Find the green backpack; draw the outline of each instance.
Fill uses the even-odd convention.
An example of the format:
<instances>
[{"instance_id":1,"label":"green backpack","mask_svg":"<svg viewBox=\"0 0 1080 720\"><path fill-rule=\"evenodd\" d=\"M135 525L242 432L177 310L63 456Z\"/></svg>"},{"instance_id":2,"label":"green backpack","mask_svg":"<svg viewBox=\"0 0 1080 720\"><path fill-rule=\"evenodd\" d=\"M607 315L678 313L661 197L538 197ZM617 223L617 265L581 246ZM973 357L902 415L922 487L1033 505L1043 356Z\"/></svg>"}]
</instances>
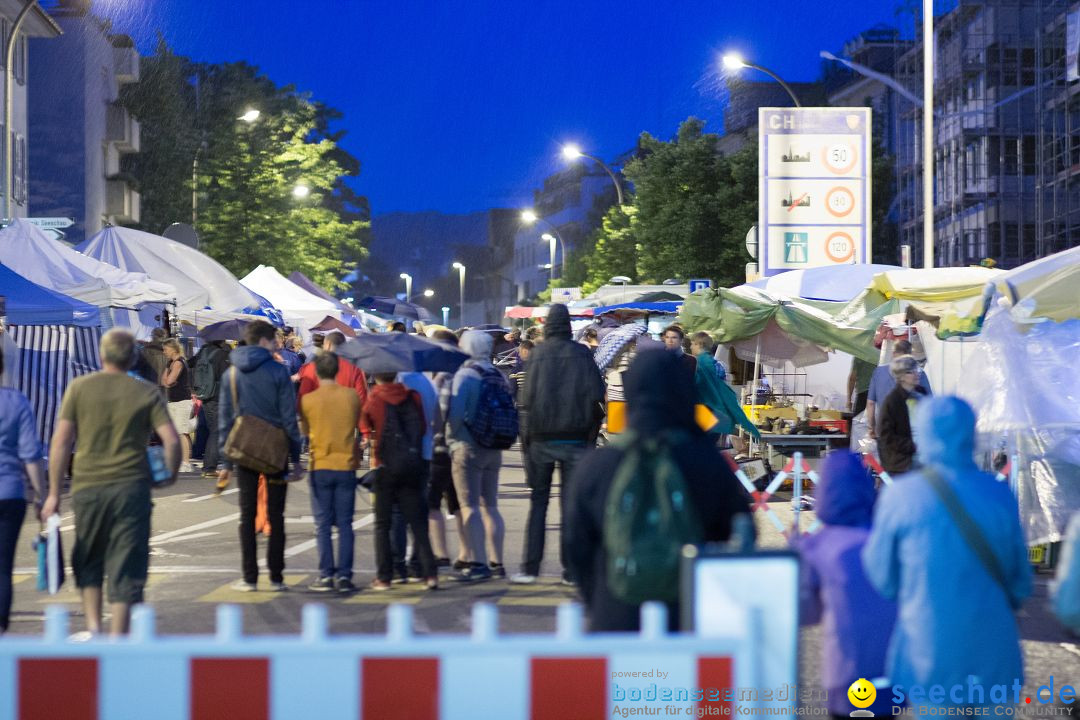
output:
<instances>
[{"instance_id":1,"label":"green backpack","mask_svg":"<svg viewBox=\"0 0 1080 720\"><path fill-rule=\"evenodd\" d=\"M686 433L675 431L658 436L641 437L629 431L612 443L624 453L607 496L603 529L603 541L607 556L607 584L616 599L635 605L651 600L674 602L678 600L680 555L683 545L701 543L703 532L698 512L692 507L686 481L671 451L689 437Z\"/></svg>"}]
</instances>

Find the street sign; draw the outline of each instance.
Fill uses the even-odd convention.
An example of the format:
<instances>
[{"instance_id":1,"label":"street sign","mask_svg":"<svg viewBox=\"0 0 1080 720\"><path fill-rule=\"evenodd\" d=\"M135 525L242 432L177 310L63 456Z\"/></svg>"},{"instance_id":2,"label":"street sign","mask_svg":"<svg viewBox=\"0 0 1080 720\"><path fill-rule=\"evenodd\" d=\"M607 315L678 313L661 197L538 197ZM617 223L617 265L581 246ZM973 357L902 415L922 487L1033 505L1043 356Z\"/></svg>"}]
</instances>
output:
<instances>
[{"instance_id":1,"label":"street sign","mask_svg":"<svg viewBox=\"0 0 1080 720\"><path fill-rule=\"evenodd\" d=\"M761 274L768 277L787 270L831 265L869 262L871 255L871 201L870 108L759 108L759 215L757 245ZM748 233L747 246L749 251L751 238Z\"/></svg>"},{"instance_id":2,"label":"street sign","mask_svg":"<svg viewBox=\"0 0 1080 720\"><path fill-rule=\"evenodd\" d=\"M713 284L711 279L692 279L688 281L689 291L691 294L699 290L711 288Z\"/></svg>"},{"instance_id":3,"label":"street sign","mask_svg":"<svg viewBox=\"0 0 1080 720\"><path fill-rule=\"evenodd\" d=\"M191 225L184 223L173 223L163 231L162 236L166 238L180 243L186 245L195 249L199 249L199 238L197 233Z\"/></svg>"},{"instance_id":4,"label":"street sign","mask_svg":"<svg viewBox=\"0 0 1080 720\"><path fill-rule=\"evenodd\" d=\"M54 229L61 230L72 226L75 222L74 218L64 217L41 217L35 218L31 217L24 220L43 229Z\"/></svg>"},{"instance_id":5,"label":"street sign","mask_svg":"<svg viewBox=\"0 0 1080 720\"><path fill-rule=\"evenodd\" d=\"M752 225L746 235L745 242L746 250L752 259L756 260L758 255L758 242L757 225Z\"/></svg>"},{"instance_id":6,"label":"street sign","mask_svg":"<svg viewBox=\"0 0 1080 720\"><path fill-rule=\"evenodd\" d=\"M551 301L554 303L566 304L572 301L580 300L582 296L582 287L568 287L566 288L553 288L551 292Z\"/></svg>"}]
</instances>

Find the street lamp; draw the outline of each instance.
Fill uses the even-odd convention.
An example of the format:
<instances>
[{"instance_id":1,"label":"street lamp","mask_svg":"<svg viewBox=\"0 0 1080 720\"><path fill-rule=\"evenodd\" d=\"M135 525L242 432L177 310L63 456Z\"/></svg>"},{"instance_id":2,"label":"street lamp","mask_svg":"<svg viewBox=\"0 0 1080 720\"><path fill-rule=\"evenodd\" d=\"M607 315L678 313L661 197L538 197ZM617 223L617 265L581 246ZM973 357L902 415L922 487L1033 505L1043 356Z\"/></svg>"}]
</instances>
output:
<instances>
[{"instance_id":1,"label":"street lamp","mask_svg":"<svg viewBox=\"0 0 1080 720\"><path fill-rule=\"evenodd\" d=\"M583 157L591 160L599 165L607 172L615 186L618 203L620 207L624 204L624 198L620 183L617 177L610 167L597 157L583 152L580 147L574 144L565 144L562 149L562 156L568 161L574 161Z\"/></svg>"},{"instance_id":2,"label":"street lamp","mask_svg":"<svg viewBox=\"0 0 1080 720\"><path fill-rule=\"evenodd\" d=\"M550 269L550 279L552 286L554 281L554 271L556 252L556 246L557 238L553 235L549 233L544 233L541 237L542 240L546 240L549 244L550 261L548 265Z\"/></svg>"},{"instance_id":3,"label":"street lamp","mask_svg":"<svg viewBox=\"0 0 1080 720\"><path fill-rule=\"evenodd\" d=\"M565 278L566 274L566 252L565 243L562 238L557 229L553 224L543 218L539 217L533 209L527 208L521 212L520 218L522 223L526 225L531 225L537 222L543 223L550 229L560 244L562 253L560 278ZM552 265L554 265L554 244L552 244Z\"/></svg>"},{"instance_id":4,"label":"street lamp","mask_svg":"<svg viewBox=\"0 0 1080 720\"><path fill-rule=\"evenodd\" d=\"M310 194L310 189L306 184L299 183L292 188L292 194L295 198L300 199L307 198Z\"/></svg>"},{"instance_id":5,"label":"street lamp","mask_svg":"<svg viewBox=\"0 0 1080 720\"><path fill-rule=\"evenodd\" d=\"M255 122L260 117L261 113L258 109L248 108L238 119L250 124Z\"/></svg>"},{"instance_id":6,"label":"street lamp","mask_svg":"<svg viewBox=\"0 0 1080 720\"><path fill-rule=\"evenodd\" d=\"M198 215L198 166L200 154L205 152L208 148L207 138L208 134L204 127L201 132L201 141L195 152L192 167L192 226L197 225ZM237 119L250 125L256 122L261 115L261 110L249 108ZM300 192L298 185L292 190L294 197L301 198L306 197L309 192L307 188ZM198 90L196 85L196 114L198 114Z\"/></svg>"},{"instance_id":7,"label":"street lamp","mask_svg":"<svg viewBox=\"0 0 1080 720\"><path fill-rule=\"evenodd\" d=\"M454 262L452 268L459 270L459 284L460 288L459 303L459 321L461 322L461 326L465 326L464 319L465 293L465 280L466 266L459 262Z\"/></svg>"},{"instance_id":8,"label":"street lamp","mask_svg":"<svg viewBox=\"0 0 1080 720\"><path fill-rule=\"evenodd\" d=\"M428 297L429 298L434 296L436 292L432 289L428 288L423 291L423 293L424 297Z\"/></svg>"},{"instance_id":9,"label":"street lamp","mask_svg":"<svg viewBox=\"0 0 1080 720\"><path fill-rule=\"evenodd\" d=\"M449 318L450 306L442 306L441 309L442 315L443 325L449 327Z\"/></svg>"},{"instance_id":10,"label":"street lamp","mask_svg":"<svg viewBox=\"0 0 1080 720\"><path fill-rule=\"evenodd\" d=\"M796 107L803 107L789 85L775 73L765 67L745 61L738 53L728 53L722 56L722 63L725 69L732 72L736 72L743 68L749 68L757 70L770 76L781 85L791 98Z\"/></svg>"},{"instance_id":11,"label":"street lamp","mask_svg":"<svg viewBox=\"0 0 1080 720\"><path fill-rule=\"evenodd\" d=\"M405 301L410 302L411 297L412 275L403 272L398 276L405 281L406 295Z\"/></svg>"}]
</instances>

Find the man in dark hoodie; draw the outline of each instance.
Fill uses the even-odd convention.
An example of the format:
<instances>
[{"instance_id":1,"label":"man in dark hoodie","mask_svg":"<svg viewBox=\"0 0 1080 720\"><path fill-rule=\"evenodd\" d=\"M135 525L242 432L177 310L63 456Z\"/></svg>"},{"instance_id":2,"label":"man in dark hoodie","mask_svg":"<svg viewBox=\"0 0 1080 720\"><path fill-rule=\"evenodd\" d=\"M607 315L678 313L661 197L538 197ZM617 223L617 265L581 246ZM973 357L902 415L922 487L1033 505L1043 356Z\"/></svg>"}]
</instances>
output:
<instances>
[{"instance_id":1,"label":"man in dark hoodie","mask_svg":"<svg viewBox=\"0 0 1080 720\"><path fill-rule=\"evenodd\" d=\"M589 348L573 341L568 311L565 305L555 304L550 309L544 328L544 341L530 353L528 371L518 402L529 413L527 461L528 465L527 480L531 490L522 571L511 579L517 584L536 583L544 553L547 508L556 464L560 466L560 508L563 522L560 540L560 559L564 583L571 584L574 580L567 567L565 530L571 477L575 464L588 445L595 441L601 423L604 385Z\"/></svg>"},{"instance_id":2,"label":"man in dark hoodie","mask_svg":"<svg viewBox=\"0 0 1080 720\"><path fill-rule=\"evenodd\" d=\"M276 328L264 321L253 321L244 330L245 345L232 351L229 358L233 368L222 375L219 394L219 451L225 468L219 474L218 489L226 486L233 466L225 454L225 445L236 418L241 414L255 416L285 430L289 443L292 472L297 475L303 471L299 463L301 439L297 420L294 388L287 369L273 358L276 342ZM236 471L240 497L240 537L243 577L233 588L244 591L256 591L258 572L256 557L255 524L259 471L238 465ZM267 478L267 515L271 530L267 560L271 590L278 592L286 590L283 580L285 535L284 512L287 485L284 471ZM234 406L232 395L235 382L239 407Z\"/></svg>"},{"instance_id":3,"label":"man in dark hoodie","mask_svg":"<svg viewBox=\"0 0 1080 720\"><path fill-rule=\"evenodd\" d=\"M624 377L629 429L643 436L654 436L665 431L679 430L689 435L689 440L672 451L691 495L690 507L699 511L704 542L726 541L732 532L733 517L739 513L749 513L749 498L713 442L696 423L694 413L694 387L685 381L685 369L678 355L665 350L649 349L638 353ZM623 602L613 596L606 579L607 554L604 548L603 525L608 495L625 451L606 446L586 454L576 466L570 484L570 495L563 521L566 552L570 570L577 581L587 609L589 629L594 632L634 631L639 630L639 606ZM670 630L677 630L679 614L672 604L668 613Z\"/></svg>"}]
</instances>

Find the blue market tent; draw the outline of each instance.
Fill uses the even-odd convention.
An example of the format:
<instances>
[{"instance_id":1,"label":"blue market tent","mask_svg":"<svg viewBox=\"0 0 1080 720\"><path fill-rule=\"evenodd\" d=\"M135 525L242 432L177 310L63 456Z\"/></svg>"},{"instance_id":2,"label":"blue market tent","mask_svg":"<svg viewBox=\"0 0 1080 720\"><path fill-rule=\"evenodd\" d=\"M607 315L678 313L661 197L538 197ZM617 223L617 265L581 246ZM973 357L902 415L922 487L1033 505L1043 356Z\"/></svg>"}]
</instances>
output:
<instances>
[{"instance_id":1,"label":"blue market tent","mask_svg":"<svg viewBox=\"0 0 1080 720\"><path fill-rule=\"evenodd\" d=\"M44 288L24 278L5 266L0 265L0 295L5 297L7 330L11 343L5 342L5 376L10 384L28 397L36 420L39 438L45 444L49 441L64 391L74 378L101 368L98 351L100 312L97 307Z\"/></svg>"}]
</instances>

